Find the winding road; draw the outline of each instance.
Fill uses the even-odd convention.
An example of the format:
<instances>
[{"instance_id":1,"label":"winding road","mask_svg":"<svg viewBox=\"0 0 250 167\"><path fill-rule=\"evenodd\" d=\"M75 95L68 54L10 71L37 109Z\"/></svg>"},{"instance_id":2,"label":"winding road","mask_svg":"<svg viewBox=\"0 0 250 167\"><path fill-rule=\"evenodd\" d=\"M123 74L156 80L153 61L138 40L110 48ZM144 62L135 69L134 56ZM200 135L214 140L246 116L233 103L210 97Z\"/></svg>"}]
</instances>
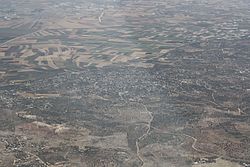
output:
<instances>
[{"instance_id":1,"label":"winding road","mask_svg":"<svg viewBox=\"0 0 250 167\"><path fill-rule=\"evenodd\" d=\"M102 19L104 15L104 9L98 18L100 24L102 21Z\"/></svg>"},{"instance_id":2,"label":"winding road","mask_svg":"<svg viewBox=\"0 0 250 167\"><path fill-rule=\"evenodd\" d=\"M152 114L147 108L144 104L142 104L146 111L149 115L150 116L150 120L148 121L147 126L148 127L146 132L136 140L136 150L137 156L142 163L142 167L143 167L145 163L140 153L140 149L139 144L140 140L141 140L147 136L149 135L151 128L151 124L154 118L154 116Z\"/></svg>"},{"instance_id":3,"label":"winding road","mask_svg":"<svg viewBox=\"0 0 250 167\"><path fill-rule=\"evenodd\" d=\"M250 163L250 161L244 159L234 158L223 155L217 154L219 153L209 152L205 151L200 149L196 147L198 139L192 136L186 134L182 134L167 132L162 130L155 127L150 127L156 130L161 133L169 134L178 135L184 136L192 139L193 140L192 147L191 145L192 149L193 149L198 152L203 153L208 155L212 155L218 157L223 158L227 160L235 161L239 161L243 162Z\"/></svg>"}]
</instances>

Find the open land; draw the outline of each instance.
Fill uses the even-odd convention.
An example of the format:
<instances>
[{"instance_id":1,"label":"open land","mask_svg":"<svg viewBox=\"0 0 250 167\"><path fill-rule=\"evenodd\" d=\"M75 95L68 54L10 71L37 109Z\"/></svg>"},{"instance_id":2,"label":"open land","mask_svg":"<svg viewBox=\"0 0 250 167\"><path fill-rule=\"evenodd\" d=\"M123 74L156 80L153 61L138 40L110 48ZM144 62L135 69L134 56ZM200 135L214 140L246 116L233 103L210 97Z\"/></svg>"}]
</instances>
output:
<instances>
[{"instance_id":1,"label":"open land","mask_svg":"<svg viewBox=\"0 0 250 167\"><path fill-rule=\"evenodd\" d=\"M0 0L0 152L0 166L8 167L157 167L250 167L250 9L250 1L243 0L118 0Z\"/></svg>"}]
</instances>

